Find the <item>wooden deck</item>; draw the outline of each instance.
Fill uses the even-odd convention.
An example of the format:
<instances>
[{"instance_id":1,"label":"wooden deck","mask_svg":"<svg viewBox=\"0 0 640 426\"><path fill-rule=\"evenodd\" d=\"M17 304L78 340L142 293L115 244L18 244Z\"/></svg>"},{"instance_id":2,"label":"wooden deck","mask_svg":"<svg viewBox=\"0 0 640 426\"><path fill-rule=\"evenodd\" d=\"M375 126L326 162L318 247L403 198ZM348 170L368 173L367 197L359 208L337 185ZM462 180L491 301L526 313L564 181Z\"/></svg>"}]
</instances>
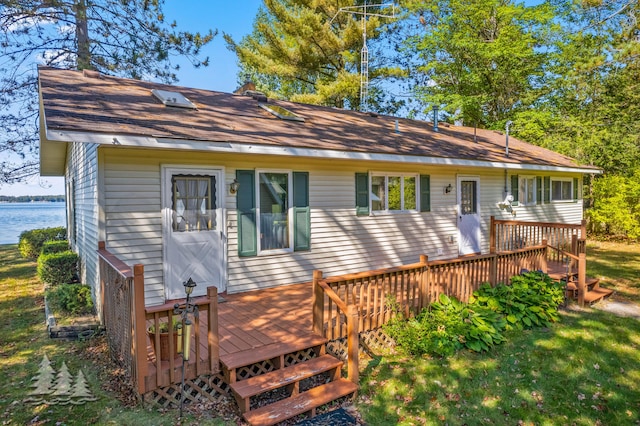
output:
<instances>
[{"instance_id":1,"label":"wooden deck","mask_svg":"<svg viewBox=\"0 0 640 426\"><path fill-rule=\"evenodd\" d=\"M242 365L242 359L269 349L290 345L294 347L300 344L312 346L315 342L325 341L323 337L312 334L312 283L305 283L221 296L218 303L218 321L220 360L224 363L233 364L236 359ZM148 379L149 383L156 378L155 356L151 340L147 338ZM177 355L173 366L176 377L180 377L182 366L182 359ZM207 334L207 315L200 315L200 333ZM192 348L190 361L187 369L195 375L195 348ZM162 370L170 371L172 366L169 361L162 361ZM204 341L201 345L201 354L207 353ZM201 356L201 362L207 361ZM166 372L166 381L170 379ZM150 384L149 389L155 388Z\"/></svg>"}]
</instances>

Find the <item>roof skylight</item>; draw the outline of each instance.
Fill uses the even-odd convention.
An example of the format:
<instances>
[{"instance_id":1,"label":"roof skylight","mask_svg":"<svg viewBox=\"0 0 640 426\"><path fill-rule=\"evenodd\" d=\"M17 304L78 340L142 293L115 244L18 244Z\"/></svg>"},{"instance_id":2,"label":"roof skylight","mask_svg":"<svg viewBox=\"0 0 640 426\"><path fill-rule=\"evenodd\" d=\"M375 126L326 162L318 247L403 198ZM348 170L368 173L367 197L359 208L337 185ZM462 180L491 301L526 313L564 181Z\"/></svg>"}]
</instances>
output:
<instances>
[{"instance_id":1,"label":"roof skylight","mask_svg":"<svg viewBox=\"0 0 640 426\"><path fill-rule=\"evenodd\" d=\"M280 119L292 121L304 122L305 120L304 118L299 116L283 107L277 105L271 104L259 103L259 106Z\"/></svg>"},{"instance_id":2,"label":"roof skylight","mask_svg":"<svg viewBox=\"0 0 640 426\"><path fill-rule=\"evenodd\" d=\"M165 105L175 107L192 109L196 109L196 106L190 100L180 93L176 92L163 90L153 89L152 94Z\"/></svg>"}]
</instances>

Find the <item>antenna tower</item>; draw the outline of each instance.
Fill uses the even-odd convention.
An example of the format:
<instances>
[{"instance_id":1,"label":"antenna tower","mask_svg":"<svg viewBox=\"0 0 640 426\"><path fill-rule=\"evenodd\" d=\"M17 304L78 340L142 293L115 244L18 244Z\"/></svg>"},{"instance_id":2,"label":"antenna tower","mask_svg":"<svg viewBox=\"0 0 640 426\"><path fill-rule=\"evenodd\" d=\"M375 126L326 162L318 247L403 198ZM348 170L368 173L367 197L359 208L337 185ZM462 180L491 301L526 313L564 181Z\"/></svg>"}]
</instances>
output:
<instances>
[{"instance_id":1,"label":"antenna tower","mask_svg":"<svg viewBox=\"0 0 640 426\"><path fill-rule=\"evenodd\" d=\"M395 5L391 3L379 4L367 4L366 0L364 5L341 7L331 20L330 23L342 12L357 15L361 15L363 41L363 45L361 51L360 82L360 111L367 111L368 107L368 79L369 57L367 42L367 16L373 16L387 18L395 18ZM385 8L392 7L392 14L372 13L368 13L368 8Z\"/></svg>"}]
</instances>

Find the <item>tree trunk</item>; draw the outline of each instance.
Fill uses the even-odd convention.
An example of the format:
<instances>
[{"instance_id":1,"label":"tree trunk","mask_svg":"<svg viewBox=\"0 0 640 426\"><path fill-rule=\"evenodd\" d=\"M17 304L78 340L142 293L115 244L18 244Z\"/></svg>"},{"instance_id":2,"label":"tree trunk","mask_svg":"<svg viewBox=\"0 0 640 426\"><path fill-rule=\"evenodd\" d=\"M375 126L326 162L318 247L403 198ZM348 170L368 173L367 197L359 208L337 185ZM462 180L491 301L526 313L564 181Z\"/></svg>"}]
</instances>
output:
<instances>
[{"instance_id":1,"label":"tree trunk","mask_svg":"<svg viewBox=\"0 0 640 426\"><path fill-rule=\"evenodd\" d=\"M90 43L88 35L88 24L86 10L86 0L76 0L74 7L76 26L77 58L77 70L92 69L90 49Z\"/></svg>"}]
</instances>

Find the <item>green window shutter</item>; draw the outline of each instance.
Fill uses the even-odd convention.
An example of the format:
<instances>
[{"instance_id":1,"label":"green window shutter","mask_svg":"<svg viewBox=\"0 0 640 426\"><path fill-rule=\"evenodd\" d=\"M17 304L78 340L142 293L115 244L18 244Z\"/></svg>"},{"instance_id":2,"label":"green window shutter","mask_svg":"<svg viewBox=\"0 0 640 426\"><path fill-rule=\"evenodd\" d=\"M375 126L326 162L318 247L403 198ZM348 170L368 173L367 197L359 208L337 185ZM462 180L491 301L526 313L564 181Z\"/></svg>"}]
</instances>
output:
<instances>
[{"instance_id":1,"label":"green window shutter","mask_svg":"<svg viewBox=\"0 0 640 426\"><path fill-rule=\"evenodd\" d=\"M536 177L536 189L537 195L536 200L536 204L542 204L543 200L543 194L542 177L537 176L539 177Z\"/></svg>"},{"instance_id":2,"label":"green window shutter","mask_svg":"<svg viewBox=\"0 0 640 426\"><path fill-rule=\"evenodd\" d=\"M573 181L573 198L576 203L579 198L579 183L578 178L574 178Z\"/></svg>"},{"instance_id":3,"label":"green window shutter","mask_svg":"<svg viewBox=\"0 0 640 426\"><path fill-rule=\"evenodd\" d=\"M427 212L431 211L430 186L430 175L420 175L420 212Z\"/></svg>"},{"instance_id":4,"label":"green window shutter","mask_svg":"<svg viewBox=\"0 0 640 426\"><path fill-rule=\"evenodd\" d=\"M240 185L236 195L237 207L238 252L239 257L253 256L257 255L256 207L255 184L255 172L252 170L236 170L236 178Z\"/></svg>"},{"instance_id":5,"label":"green window shutter","mask_svg":"<svg viewBox=\"0 0 640 426\"><path fill-rule=\"evenodd\" d=\"M519 201L519 197L518 199L519 193L519 179L518 175L512 175L511 178L511 194L513 197L512 206L517 206Z\"/></svg>"},{"instance_id":6,"label":"green window shutter","mask_svg":"<svg viewBox=\"0 0 640 426\"><path fill-rule=\"evenodd\" d=\"M550 203L550 189L551 181L549 176L545 176L544 179L544 202L545 204Z\"/></svg>"},{"instance_id":7,"label":"green window shutter","mask_svg":"<svg viewBox=\"0 0 640 426\"><path fill-rule=\"evenodd\" d=\"M365 216L369 215L369 180L368 173L356 173L355 177L356 195L356 212L357 216Z\"/></svg>"},{"instance_id":8,"label":"green window shutter","mask_svg":"<svg viewBox=\"0 0 640 426\"><path fill-rule=\"evenodd\" d=\"M310 250L310 217L309 194L309 172L293 172L293 205L294 227L294 251L299 251Z\"/></svg>"}]
</instances>

